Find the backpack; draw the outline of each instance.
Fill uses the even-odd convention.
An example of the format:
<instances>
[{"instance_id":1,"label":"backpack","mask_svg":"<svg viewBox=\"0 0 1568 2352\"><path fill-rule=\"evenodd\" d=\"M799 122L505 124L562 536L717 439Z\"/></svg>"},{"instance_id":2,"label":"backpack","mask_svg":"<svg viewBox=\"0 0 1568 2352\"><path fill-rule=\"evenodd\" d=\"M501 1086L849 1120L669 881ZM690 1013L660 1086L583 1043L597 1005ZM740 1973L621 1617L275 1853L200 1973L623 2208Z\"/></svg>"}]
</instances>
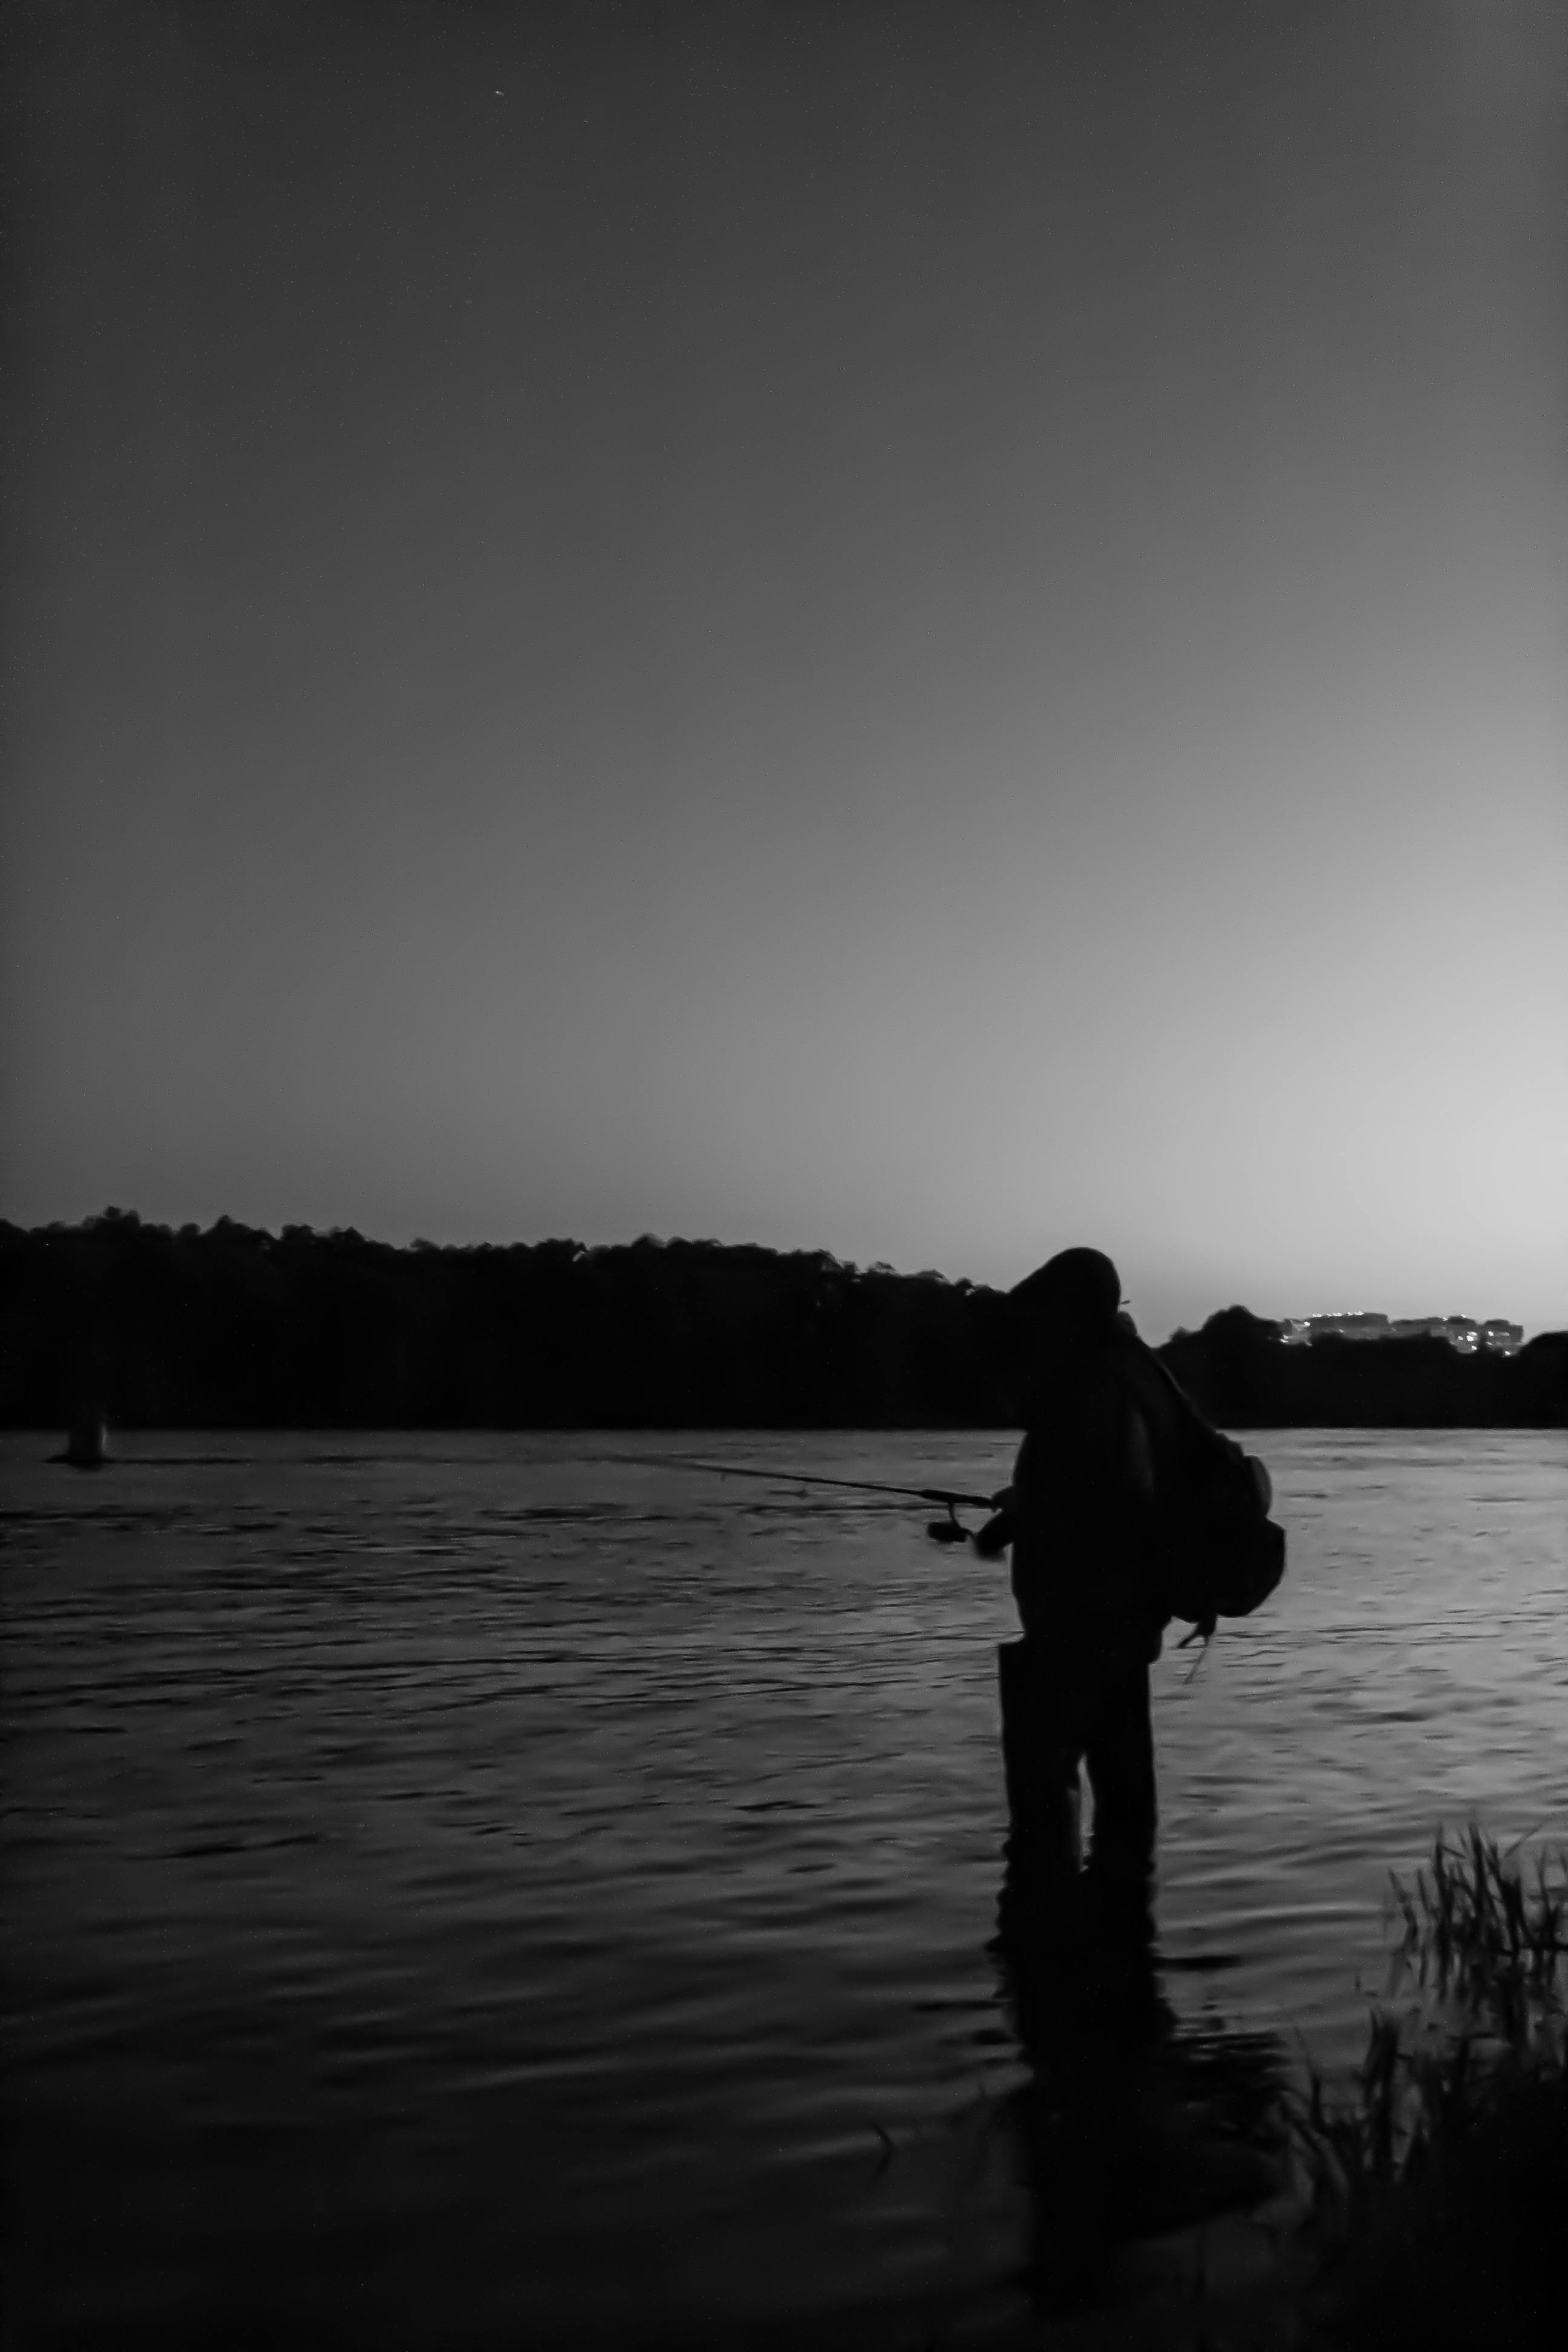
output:
<instances>
[{"instance_id":1,"label":"backpack","mask_svg":"<svg viewBox=\"0 0 1568 2352\"><path fill-rule=\"evenodd\" d=\"M1173 1617L1207 1626L1217 1617L1250 1615L1276 1590L1285 1571L1285 1531L1268 1517L1273 1494L1265 1465L1205 1421L1163 1364L1158 1366L1176 1408L1176 1439L1162 1539L1154 1564L1162 1598Z\"/></svg>"}]
</instances>

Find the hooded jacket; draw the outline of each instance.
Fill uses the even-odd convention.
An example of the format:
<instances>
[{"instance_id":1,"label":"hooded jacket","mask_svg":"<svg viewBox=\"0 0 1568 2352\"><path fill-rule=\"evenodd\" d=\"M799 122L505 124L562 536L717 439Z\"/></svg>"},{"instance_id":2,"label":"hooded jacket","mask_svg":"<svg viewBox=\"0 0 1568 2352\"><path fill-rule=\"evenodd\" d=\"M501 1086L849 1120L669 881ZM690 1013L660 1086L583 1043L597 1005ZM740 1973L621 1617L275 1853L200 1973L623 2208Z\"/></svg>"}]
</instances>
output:
<instances>
[{"instance_id":1,"label":"hooded jacket","mask_svg":"<svg viewBox=\"0 0 1568 2352\"><path fill-rule=\"evenodd\" d=\"M1028 1397L1026 1430L992 1545L1012 1542L1012 1588L1026 1633L1072 1645L1089 1661L1110 1666L1146 1664L1158 1656L1168 1616L1156 1565L1158 1548L1178 1478L1182 1434L1181 1404L1163 1368L1125 1319L1090 1342L1060 1345L1042 1357Z\"/></svg>"}]
</instances>

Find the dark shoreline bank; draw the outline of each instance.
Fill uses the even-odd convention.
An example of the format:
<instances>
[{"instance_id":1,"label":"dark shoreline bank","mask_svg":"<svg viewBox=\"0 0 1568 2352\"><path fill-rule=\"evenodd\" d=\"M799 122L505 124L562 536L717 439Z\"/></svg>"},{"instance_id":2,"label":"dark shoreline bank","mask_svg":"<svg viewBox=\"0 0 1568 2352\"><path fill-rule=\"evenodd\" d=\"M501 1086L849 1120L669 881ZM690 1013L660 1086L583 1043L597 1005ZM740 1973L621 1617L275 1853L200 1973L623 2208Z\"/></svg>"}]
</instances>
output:
<instances>
[{"instance_id":1,"label":"dark shoreline bank","mask_svg":"<svg viewBox=\"0 0 1568 2352\"><path fill-rule=\"evenodd\" d=\"M121 1427L321 1429L1016 1428L1022 1418L1016 1354L1003 1293L940 1276L846 1265L827 1255L649 1238L596 1250L568 1240L504 1246L396 1248L348 1233L288 1227L278 1236L223 1220L206 1231L144 1225L135 1215L110 1212L76 1226L0 1230L0 1426L58 1428L99 1411ZM1310 1427L1456 1428L1568 1427L1568 1333L1540 1334L1516 1354L1462 1354L1440 1338L1282 1344L1279 1327L1233 1305L1158 1351L1205 1411L1230 1428Z\"/></svg>"}]
</instances>

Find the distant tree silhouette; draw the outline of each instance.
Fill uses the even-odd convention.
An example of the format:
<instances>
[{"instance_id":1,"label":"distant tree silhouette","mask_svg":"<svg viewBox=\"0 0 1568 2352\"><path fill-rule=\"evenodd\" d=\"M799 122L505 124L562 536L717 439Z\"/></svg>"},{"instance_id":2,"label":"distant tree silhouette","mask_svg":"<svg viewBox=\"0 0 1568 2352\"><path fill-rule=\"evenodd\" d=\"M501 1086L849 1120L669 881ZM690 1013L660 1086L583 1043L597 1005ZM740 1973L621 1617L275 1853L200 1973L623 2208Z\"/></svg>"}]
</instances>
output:
<instances>
[{"instance_id":1,"label":"distant tree silhouette","mask_svg":"<svg viewBox=\"0 0 1568 2352\"><path fill-rule=\"evenodd\" d=\"M590 1248L574 1241L458 1248L377 1244L351 1228L321 1234L294 1224L275 1235L229 1221L172 1231L113 1208L79 1226L0 1227L0 1423L60 1428L100 1410L122 1425L178 1427L1017 1426L1020 1374L1004 1296L963 1281L846 1265L828 1255L644 1236L630 1245ZM1542 1335L1512 1358L1461 1355L1438 1339L1282 1346L1277 1327L1231 1306L1161 1351L1201 1406L1227 1425L1568 1425L1568 1334Z\"/></svg>"}]
</instances>

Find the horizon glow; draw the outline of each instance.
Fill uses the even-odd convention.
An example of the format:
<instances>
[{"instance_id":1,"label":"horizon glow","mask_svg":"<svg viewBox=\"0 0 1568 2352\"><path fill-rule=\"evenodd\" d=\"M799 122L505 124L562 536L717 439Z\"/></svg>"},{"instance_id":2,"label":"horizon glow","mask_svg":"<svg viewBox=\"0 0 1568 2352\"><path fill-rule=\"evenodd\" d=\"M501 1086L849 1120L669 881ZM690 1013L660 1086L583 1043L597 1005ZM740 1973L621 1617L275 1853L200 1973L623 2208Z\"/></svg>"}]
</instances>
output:
<instances>
[{"instance_id":1,"label":"horizon glow","mask_svg":"<svg viewBox=\"0 0 1568 2352\"><path fill-rule=\"evenodd\" d=\"M340 1223L395 1241L712 1235L1007 1285L1070 1241L1108 1249L1150 1335L1238 1301L1273 1318L1361 1295L1392 1316L1448 1313L1458 1298L1534 1329L1568 1326L1568 689L1564 684L1564 21L1552 10L1392 4L1264 20L1248 9L872 12L840 18L694 8L647 20L413 6L365 38L346 12L37 11L10 31L21 172L6 595L3 1214L30 1224L123 1204L155 1221Z\"/></svg>"}]
</instances>

